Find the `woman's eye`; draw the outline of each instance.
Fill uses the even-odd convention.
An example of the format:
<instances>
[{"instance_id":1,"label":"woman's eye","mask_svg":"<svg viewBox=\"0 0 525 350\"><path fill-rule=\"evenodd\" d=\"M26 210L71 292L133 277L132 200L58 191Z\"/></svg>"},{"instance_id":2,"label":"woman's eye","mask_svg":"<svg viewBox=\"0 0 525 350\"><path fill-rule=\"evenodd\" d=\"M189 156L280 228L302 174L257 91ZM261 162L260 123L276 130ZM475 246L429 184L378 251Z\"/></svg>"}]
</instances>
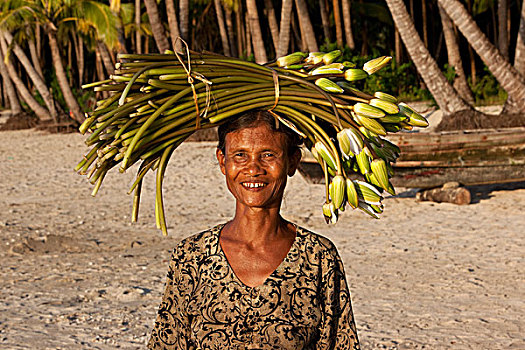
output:
<instances>
[{"instance_id":1,"label":"woman's eye","mask_svg":"<svg viewBox=\"0 0 525 350\"><path fill-rule=\"evenodd\" d=\"M266 152L268 153L264 153L263 156L265 158L269 158L274 157L274 154L270 152Z\"/></svg>"}]
</instances>

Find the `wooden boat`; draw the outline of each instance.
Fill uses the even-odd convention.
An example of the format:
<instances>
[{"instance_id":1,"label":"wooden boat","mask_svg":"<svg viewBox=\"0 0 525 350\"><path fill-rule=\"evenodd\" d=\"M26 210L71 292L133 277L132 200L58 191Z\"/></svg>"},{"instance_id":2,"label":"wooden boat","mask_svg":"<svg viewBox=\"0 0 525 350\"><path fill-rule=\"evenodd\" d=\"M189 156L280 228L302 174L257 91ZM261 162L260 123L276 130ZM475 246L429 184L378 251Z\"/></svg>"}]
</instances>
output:
<instances>
[{"instance_id":1,"label":"wooden boat","mask_svg":"<svg viewBox=\"0 0 525 350\"><path fill-rule=\"evenodd\" d=\"M393 166L395 174L391 180L394 186L414 188L429 188L441 186L445 183L454 181L464 185L473 185L525 181L525 126L516 128L471 130L433 133L408 132L390 135L387 138L399 146L402 152L400 157ZM310 153L306 152L300 165L299 170L308 180L314 183L324 182L323 174L321 168Z\"/></svg>"}]
</instances>

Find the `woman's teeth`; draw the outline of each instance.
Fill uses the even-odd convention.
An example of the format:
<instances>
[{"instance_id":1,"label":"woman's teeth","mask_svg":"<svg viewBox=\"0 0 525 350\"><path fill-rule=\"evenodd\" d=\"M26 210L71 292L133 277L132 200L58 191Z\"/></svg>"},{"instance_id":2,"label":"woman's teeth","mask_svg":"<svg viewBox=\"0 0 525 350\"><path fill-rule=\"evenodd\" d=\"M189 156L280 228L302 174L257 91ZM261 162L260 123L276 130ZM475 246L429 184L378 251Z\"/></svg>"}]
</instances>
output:
<instances>
[{"instance_id":1,"label":"woman's teeth","mask_svg":"<svg viewBox=\"0 0 525 350\"><path fill-rule=\"evenodd\" d=\"M246 182L241 184L247 188L259 188L265 186L265 185L266 184L262 183Z\"/></svg>"}]
</instances>

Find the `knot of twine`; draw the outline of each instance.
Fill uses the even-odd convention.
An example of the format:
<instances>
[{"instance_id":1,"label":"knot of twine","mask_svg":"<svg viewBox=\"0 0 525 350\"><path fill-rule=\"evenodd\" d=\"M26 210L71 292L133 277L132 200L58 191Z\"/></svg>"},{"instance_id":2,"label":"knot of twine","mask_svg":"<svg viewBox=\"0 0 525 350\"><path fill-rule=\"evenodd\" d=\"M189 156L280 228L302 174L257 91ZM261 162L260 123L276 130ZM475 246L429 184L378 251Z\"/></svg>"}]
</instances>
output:
<instances>
[{"instance_id":1,"label":"knot of twine","mask_svg":"<svg viewBox=\"0 0 525 350\"><path fill-rule=\"evenodd\" d=\"M191 57L189 48L187 43L181 38L177 37L175 45L176 47L177 42L181 41L184 46L186 51L187 61L187 67L183 60L180 56L176 51L174 52L181 65L185 71L187 75L187 80L191 87L193 93L193 97L195 105L196 113L196 124L195 128L196 130L200 129L201 125L201 118L206 118L209 108L211 101L211 88L212 82L208 80L205 76L199 73L193 73L191 70ZM205 84L206 92L206 105L202 113L199 110L198 102L198 98L194 82L194 78L201 81Z\"/></svg>"}]
</instances>

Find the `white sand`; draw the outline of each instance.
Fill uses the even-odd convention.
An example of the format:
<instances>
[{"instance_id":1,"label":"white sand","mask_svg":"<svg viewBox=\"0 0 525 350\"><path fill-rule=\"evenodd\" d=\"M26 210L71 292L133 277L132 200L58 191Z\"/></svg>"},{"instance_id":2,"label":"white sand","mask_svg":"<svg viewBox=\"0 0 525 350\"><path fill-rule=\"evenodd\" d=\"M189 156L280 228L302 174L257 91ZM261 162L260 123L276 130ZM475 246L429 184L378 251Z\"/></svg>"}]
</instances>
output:
<instances>
[{"instance_id":1,"label":"white sand","mask_svg":"<svg viewBox=\"0 0 525 350\"><path fill-rule=\"evenodd\" d=\"M0 349L143 349L162 293L170 250L181 238L227 220L233 211L233 199L228 193L214 159L214 145L209 143L187 143L176 151L168 169L164 192L170 236L166 238L154 227L153 205L154 183L151 174L145 184L139 224L130 225L131 196L125 195L135 172L109 174L96 198L90 197L91 185L71 169L86 151L81 134L51 135L30 130L0 133L0 232L3 240L0 246L1 269L0 278ZM285 217L332 239L342 255L352 292L354 312L363 349L525 349L524 255L525 189L508 190L496 187L482 187L473 204L465 206L419 202L407 195L385 199L386 210L381 220L374 220L359 211L346 211L337 226L326 226L322 217L323 185L309 185L299 174L290 180L283 210Z\"/></svg>"}]
</instances>

